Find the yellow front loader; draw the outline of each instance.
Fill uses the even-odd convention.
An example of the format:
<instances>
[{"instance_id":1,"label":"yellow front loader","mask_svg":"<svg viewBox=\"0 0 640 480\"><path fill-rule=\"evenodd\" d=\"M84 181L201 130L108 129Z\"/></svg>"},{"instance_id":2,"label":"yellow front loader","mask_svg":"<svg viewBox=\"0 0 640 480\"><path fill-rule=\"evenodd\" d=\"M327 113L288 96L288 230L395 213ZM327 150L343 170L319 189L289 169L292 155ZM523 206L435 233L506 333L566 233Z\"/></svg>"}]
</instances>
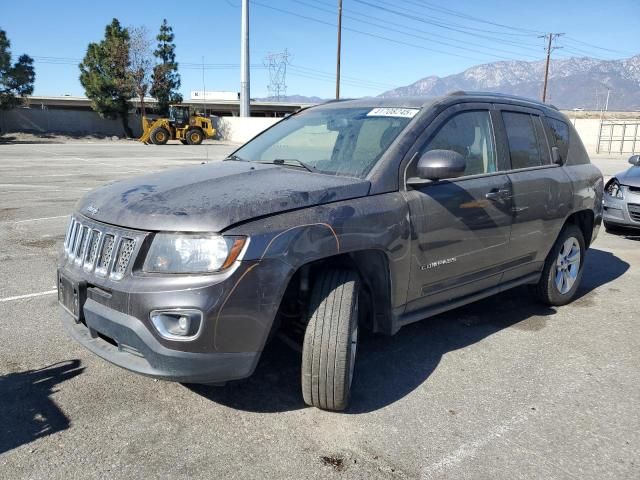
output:
<instances>
[{"instance_id":1,"label":"yellow front loader","mask_svg":"<svg viewBox=\"0 0 640 480\"><path fill-rule=\"evenodd\" d=\"M156 145L162 145L166 144L168 140L180 140L182 144L196 145L200 145L205 138L212 138L216 133L210 118L205 117L195 113L191 113L189 107L183 106L171 106L169 110L169 117L163 117L155 119L147 119L144 115L142 119L142 126L143 132L139 140L145 144L152 143Z\"/></svg>"}]
</instances>

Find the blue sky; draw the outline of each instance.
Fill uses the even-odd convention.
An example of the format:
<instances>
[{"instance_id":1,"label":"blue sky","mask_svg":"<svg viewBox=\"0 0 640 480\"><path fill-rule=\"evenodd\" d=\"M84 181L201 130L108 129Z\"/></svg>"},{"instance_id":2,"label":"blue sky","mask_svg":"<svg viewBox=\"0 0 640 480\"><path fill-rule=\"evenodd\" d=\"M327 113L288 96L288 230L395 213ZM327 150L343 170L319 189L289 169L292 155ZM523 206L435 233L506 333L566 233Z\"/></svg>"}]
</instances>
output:
<instances>
[{"instance_id":1,"label":"blue sky","mask_svg":"<svg viewBox=\"0 0 640 480\"><path fill-rule=\"evenodd\" d=\"M427 0L343 0L344 20L342 67L342 95L350 97L376 95L387 89L408 84L425 76L457 73L473 65L504 59L536 60L544 57L543 40L536 37L537 32L566 32L559 44L565 47L554 52L554 57L595 56L601 58L622 58L640 53L638 30L640 0L538 0L533 2L517 0L461 0L455 1ZM14 58L25 52L36 59L36 95L84 95L78 80L77 62L84 56L88 42L101 40L105 25L115 16L126 26L145 25L154 36L164 16L174 28L183 92L188 99L190 90L202 89L202 58L206 64L205 81L207 90L239 91L240 0L219 0L196 2L111 0L107 2L26 0L22 2L2 2L0 26L10 37ZM331 97L334 91L336 36L336 0L253 0L251 7L251 97L267 96L268 72L262 65L266 54L287 49L292 55L287 76L287 93Z\"/></svg>"}]
</instances>

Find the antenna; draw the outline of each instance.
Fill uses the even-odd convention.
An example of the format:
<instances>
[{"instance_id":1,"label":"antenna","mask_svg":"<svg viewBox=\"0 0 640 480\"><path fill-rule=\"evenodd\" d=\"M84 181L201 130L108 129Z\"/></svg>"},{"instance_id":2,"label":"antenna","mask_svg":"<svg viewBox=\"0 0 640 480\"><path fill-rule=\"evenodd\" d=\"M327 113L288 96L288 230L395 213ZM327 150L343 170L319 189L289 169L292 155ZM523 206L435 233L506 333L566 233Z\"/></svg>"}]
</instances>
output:
<instances>
[{"instance_id":1,"label":"antenna","mask_svg":"<svg viewBox=\"0 0 640 480\"><path fill-rule=\"evenodd\" d=\"M286 79L287 65L290 63L288 59L292 56L286 48L282 53L269 53L264 59L264 65L268 68L270 80L268 87L269 96L276 101L280 101L286 94Z\"/></svg>"}]
</instances>

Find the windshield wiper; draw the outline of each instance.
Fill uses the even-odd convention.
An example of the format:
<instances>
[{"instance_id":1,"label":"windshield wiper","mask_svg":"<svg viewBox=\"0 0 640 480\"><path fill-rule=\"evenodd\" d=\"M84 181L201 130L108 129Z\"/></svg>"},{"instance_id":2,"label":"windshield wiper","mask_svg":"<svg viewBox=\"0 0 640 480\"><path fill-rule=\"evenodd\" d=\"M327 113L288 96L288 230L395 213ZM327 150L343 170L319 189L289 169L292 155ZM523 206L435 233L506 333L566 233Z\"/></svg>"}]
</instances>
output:
<instances>
[{"instance_id":1,"label":"windshield wiper","mask_svg":"<svg viewBox=\"0 0 640 480\"><path fill-rule=\"evenodd\" d=\"M316 168L308 164L297 159L275 159L268 161L259 161L258 163L272 164L281 165L285 165L303 168L312 173Z\"/></svg>"},{"instance_id":2,"label":"windshield wiper","mask_svg":"<svg viewBox=\"0 0 640 480\"><path fill-rule=\"evenodd\" d=\"M239 157L238 155L233 154L224 159L226 160L225 161L231 160L229 161L238 161L249 162L250 160Z\"/></svg>"}]
</instances>

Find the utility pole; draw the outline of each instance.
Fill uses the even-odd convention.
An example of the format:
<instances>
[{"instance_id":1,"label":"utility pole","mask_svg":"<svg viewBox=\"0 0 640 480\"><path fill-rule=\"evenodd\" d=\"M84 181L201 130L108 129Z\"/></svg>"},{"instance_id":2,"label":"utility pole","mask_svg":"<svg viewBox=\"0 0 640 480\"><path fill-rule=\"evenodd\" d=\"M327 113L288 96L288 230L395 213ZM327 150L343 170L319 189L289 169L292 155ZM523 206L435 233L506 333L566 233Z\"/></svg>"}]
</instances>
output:
<instances>
[{"instance_id":1,"label":"utility pole","mask_svg":"<svg viewBox=\"0 0 640 480\"><path fill-rule=\"evenodd\" d=\"M203 91L204 111L204 115L206 118L207 114L206 91L205 78L205 71L204 56L202 56L202 77Z\"/></svg>"},{"instance_id":2,"label":"utility pole","mask_svg":"<svg viewBox=\"0 0 640 480\"><path fill-rule=\"evenodd\" d=\"M606 100L605 101L604 105L601 110L601 124L604 119L605 113L606 111L607 113L610 98L611 88L610 86L602 82L600 82L607 90Z\"/></svg>"},{"instance_id":3,"label":"utility pole","mask_svg":"<svg viewBox=\"0 0 640 480\"><path fill-rule=\"evenodd\" d=\"M250 65L249 52L249 0L242 0L241 25L241 50L240 73L241 77L240 102L240 117L250 117L250 73L249 69Z\"/></svg>"},{"instance_id":4,"label":"utility pole","mask_svg":"<svg viewBox=\"0 0 640 480\"><path fill-rule=\"evenodd\" d=\"M338 0L338 20L337 43L336 82L336 100L340 98L340 81L341 59L341 29L342 19L342 0Z\"/></svg>"},{"instance_id":5,"label":"utility pole","mask_svg":"<svg viewBox=\"0 0 640 480\"><path fill-rule=\"evenodd\" d=\"M538 37L548 40L548 43L546 49L546 59L544 79L542 98L542 102L546 102L548 80L550 61L551 52L556 49L561 47L554 46L553 43L554 38L564 35L564 33L551 33Z\"/></svg>"}]
</instances>

